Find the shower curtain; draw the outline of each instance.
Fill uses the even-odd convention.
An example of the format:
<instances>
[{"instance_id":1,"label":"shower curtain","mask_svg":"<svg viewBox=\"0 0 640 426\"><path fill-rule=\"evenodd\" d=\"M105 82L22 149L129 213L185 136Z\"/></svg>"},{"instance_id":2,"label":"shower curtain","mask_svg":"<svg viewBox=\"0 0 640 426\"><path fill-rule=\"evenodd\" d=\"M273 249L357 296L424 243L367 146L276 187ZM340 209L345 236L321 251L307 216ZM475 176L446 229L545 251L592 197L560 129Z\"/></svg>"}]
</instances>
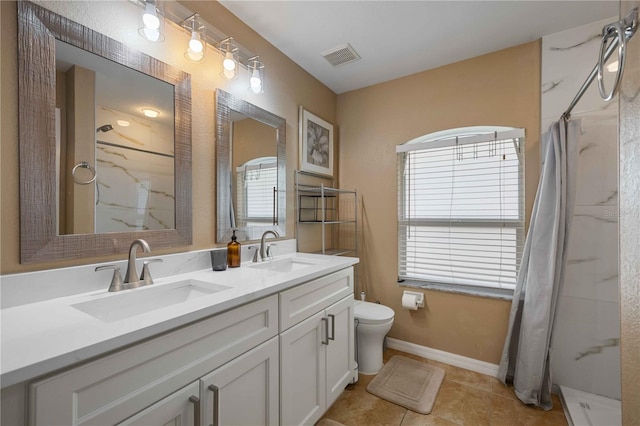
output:
<instances>
[{"instance_id":1,"label":"shower curtain","mask_svg":"<svg viewBox=\"0 0 640 426\"><path fill-rule=\"evenodd\" d=\"M565 271L568 234L574 205L578 139L580 130L580 122L561 120L552 124L543 137L543 164L511 307L508 331L497 376L502 382L513 381L514 390L518 398L526 404L533 404L548 410L552 408L549 347L557 300Z\"/></svg>"}]
</instances>

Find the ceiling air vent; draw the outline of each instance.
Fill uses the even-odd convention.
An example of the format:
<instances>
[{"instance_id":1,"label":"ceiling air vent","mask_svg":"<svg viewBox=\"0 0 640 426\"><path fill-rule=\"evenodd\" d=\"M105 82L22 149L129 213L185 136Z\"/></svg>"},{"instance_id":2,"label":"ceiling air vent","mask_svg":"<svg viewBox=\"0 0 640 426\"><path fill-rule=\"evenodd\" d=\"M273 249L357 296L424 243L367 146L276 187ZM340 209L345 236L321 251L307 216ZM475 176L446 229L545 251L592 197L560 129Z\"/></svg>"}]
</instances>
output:
<instances>
[{"instance_id":1,"label":"ceiling air vent","mask_svg":"<svg viewBox=\"0 0 640 426\"><path fill-rule=\"evenodd\" d=\"M335 67L350 63L360 59L360 57L349 43L339 46L322 53L322 55L331 65Z\"/></svg>"}]
</instances>

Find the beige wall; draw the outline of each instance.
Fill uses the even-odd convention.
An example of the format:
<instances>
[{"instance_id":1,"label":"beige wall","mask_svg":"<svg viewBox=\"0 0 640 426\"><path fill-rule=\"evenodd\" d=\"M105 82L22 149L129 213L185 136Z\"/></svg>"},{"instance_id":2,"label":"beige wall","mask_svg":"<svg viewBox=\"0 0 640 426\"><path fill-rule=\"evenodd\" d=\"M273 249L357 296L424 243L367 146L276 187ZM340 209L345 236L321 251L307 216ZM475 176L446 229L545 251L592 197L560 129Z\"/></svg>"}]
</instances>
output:
<instances>
[{"instance_id":1,"label":"beige wall","mask_svg":"<svg viewBox=\"0 0 640 426\"><path fill-rule=\"evenodd\" d=\"M426 291L426 308L414 312L401 309L402 288L397 283L396 146L419 136L444 129L480 125L512 126L526 128L526 196L528 217L532 206L539 174L540 82L540 43L537 41L344 94L338 95L338 122L340 145L340 187L356 188L361 198L361 217L360 264L357 291L364 287L368 300L380 302L393 308L397 314L389 336L421 345L497 364L499 360L507 327L510 302L434 291Z\"/></svg>"},{"instance_id":2,"label":"beige wall","mask_svg":"<svg viewBox=\"0 0 640 426\"><path fill-rule=\"evenodd\" d=\"M216 2L182 2L187 8L199 12L204 19L223 32L234 37L242 45L260 56L265 65L265 94L255 95L248 90L248 72L243 70L239 79L229 82L220 78L221 56L209 47L206 60L205 64L195 64L185 59L183 55L189 35L172 24L166 25L166 41L156 44L143 40L137 33L140 9L127 0L114 1L68 2L52 1L38 3L58 13L144 52L191 74L192 80L192 104L193 246L153 252L157 254L215 247L215 183L215 89L220 88L286 119L287 145L287 188L293 188L293 170L297 168L298 148L298 106L302 105L331 122L336 120L336 95ZM19 225L18 100L16 50L16 2L1 1L1 79L2 83L1 114L1 229L0 244L1 258L0 273L4 274L98 262L122 258L122 255L61 262L24 265L19 265ZM289 190L287 208L287 237L294 237L294 214L293 191Z\"/></svg>"}]
</instances>

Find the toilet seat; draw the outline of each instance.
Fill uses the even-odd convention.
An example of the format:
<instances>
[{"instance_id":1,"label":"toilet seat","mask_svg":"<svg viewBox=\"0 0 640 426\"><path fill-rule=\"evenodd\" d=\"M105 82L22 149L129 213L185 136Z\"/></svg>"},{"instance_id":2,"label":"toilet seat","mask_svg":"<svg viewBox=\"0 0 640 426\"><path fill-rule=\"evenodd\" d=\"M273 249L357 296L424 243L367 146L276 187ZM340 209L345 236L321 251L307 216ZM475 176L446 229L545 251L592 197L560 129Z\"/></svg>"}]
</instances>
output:
<instances>
[{"instance_id":1,"label":"toilet seat","mask_svg":"<svg viewBox=\"0 0 640 426\"><path fill-rule=\"evenodd\" d=\"M382 324L393 320L395 314L393 309L383 305L369 302L360 301L356 300L354 307L354 317L362 324Z\"/></svg>"}]
</instances>

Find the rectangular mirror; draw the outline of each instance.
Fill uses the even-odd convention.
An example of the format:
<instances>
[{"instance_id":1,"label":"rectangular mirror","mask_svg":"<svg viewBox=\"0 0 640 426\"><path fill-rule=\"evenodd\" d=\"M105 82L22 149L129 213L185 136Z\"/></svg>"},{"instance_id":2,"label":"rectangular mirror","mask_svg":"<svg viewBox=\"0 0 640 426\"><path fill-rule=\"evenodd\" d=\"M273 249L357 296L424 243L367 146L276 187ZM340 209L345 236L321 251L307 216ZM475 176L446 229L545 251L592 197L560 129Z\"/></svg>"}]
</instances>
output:
<instances>
[{"instance_id":1,"label":"rectangular mirror","mask_svg":"<svg viewBox=\"0 0 640 426\"><path fill-rule=\"evenodd\" d=\"M234 228L239 241L259 239L266 230L276 231L282 238L286 234L286 121L282 118L240 99L222 90L216 90L217 170L217 241L221 243L228 242Z\"/></svg>"},{"instance_id":2,"label":"rectangular mirror","mask_svg":"<svg viewBox=\"0 0 640 426\"><path fill-rule=\"evenodd\" d=\"M77 258L125 252L134 238L145 238L153 249L189 245L192 241L191 216L191 100L189 75L168 65L37 5L18 1L19 61L19 88L21 239L21 263ZM144 109L152 110L151 117L145 114Z\"/></svg>"}]
</instances>

